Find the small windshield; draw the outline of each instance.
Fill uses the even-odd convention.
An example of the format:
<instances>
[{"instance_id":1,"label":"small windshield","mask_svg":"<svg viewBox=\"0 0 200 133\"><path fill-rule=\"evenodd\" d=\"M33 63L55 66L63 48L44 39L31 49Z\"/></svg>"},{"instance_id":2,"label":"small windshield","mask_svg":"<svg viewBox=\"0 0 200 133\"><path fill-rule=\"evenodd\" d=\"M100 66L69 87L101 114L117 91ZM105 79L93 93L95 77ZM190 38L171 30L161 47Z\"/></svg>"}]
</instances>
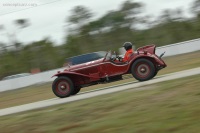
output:
<instances>
[{"instance_id":1,"label":"small windshield","mask_svg":"<svg viewBox=\"0 0 200 133\"><path fill-rule=\"evenodd\" d=\"M71 65L76 65L92 61L100 59L105 57L106 53L105 51L102 51L98 52L90 53L86 54L72 57L66 59L67 63L69 63Z\"/></svg>"},{"instance_id":2,"label":"small windshield","mask_svg":"<svg viewBox=\"0 0 200 133\"><path fill-rule=\"evenodd\" d=\"M112 56L112 52L110 51L109 50L106 56L105 61L111 60L110 59Z\"/></svg>"}]
</instances>

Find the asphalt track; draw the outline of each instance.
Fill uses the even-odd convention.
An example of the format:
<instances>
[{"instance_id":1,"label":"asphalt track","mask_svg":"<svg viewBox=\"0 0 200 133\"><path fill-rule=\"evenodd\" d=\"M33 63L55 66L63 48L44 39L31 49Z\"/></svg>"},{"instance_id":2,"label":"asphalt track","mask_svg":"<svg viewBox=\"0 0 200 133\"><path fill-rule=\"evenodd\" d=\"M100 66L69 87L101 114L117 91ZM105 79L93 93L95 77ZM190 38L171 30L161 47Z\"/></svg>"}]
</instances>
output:
<instances>
[{"instance_id":1,"label":"asphalt track","mask_svg":"<svg viewBox=\"0 0 200 133\"><path fill-rule=\"evenodd\" d=\"M31 103L13 107L2 109L0 111L0 116L3 116L16 113L27 111L31 110L38 109L55 105L67 103L80 100L98 96L111 93L122 91L129 89L141 90L140 89L139 87L147 86L152 84L176 79L200 74L200 67L197 68L191 69L173 73L160 76L148 81L142 82L134 81L136 82L130 82L114 86L112 86L95 90L81 93L77 95L66 98L61 99L59 98L55 98L47 100Z\"/></svg>"}]
</instances>

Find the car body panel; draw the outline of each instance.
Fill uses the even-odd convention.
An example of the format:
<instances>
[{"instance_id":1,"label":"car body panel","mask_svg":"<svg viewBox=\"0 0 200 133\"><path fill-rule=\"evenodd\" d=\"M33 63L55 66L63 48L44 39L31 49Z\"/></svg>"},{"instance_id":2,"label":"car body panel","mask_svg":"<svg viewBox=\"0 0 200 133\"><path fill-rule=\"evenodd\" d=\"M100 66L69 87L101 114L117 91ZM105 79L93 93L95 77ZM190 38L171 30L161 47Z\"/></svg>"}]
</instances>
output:
<instances>
[{"instance_id":1,"label":"car body panel","mask_svg":"<svg viewBox=\"0 0 200 133\"><path fill-rule=\"evenodd\" d=\"M81 64L76 63L76 65L68 65L68 66L63 72L59 72L53 76L66 76L70 78L74 83L77 86L88 84L95 82L101 81L102 79L106 79L114 76L121 75L129 73L132 65L135 61L141 58L145 58L151 60L153 63L156 69L156 71L158 71L163 68L167 66L166 65L162 59L158 57L155 53L155 50L156 46L154 45L148 45L137 49L135 53L131 56L129 61L124 63L115 61L111 61L112 53L111 51L107 52L105 56L104 57L98 56L100 57L94 57L98 60L94 60L84 63L79 63ZM79 60L81 59L76 59Z\"/></svg>"},{"instance_id":2,"label":"car body panel","mask_svg":"<svg viewBox=\"0 0 200 133\"><path fill-rule=\"evenodd\" d=\"M120 64L116 64L112 62L108 62L108 61L104 63L105 68L104 71L108 76L122 75L123 74L127 72L129 67L129 64L128 63Z\"/></svg>"}]
</instances>

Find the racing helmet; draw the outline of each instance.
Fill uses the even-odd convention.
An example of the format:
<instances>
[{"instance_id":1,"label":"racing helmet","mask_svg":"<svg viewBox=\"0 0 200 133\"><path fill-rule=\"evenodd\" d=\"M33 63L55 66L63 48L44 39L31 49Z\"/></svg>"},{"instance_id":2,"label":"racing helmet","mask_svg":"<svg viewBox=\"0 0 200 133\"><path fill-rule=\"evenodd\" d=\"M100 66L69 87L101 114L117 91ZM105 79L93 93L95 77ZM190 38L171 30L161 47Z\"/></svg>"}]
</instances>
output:
<instances>
[{"instance_id":1,"label":"racing helmet","mask_svg":"<svg viewBox=\"0 0 200 133\"><path fill-rule=\"evenodd\" d=\"M123 48L124 47L126 51L130 49L132 49L132 43L130 42L126 42L123 44Z\"/></svg>"}]
</instances>

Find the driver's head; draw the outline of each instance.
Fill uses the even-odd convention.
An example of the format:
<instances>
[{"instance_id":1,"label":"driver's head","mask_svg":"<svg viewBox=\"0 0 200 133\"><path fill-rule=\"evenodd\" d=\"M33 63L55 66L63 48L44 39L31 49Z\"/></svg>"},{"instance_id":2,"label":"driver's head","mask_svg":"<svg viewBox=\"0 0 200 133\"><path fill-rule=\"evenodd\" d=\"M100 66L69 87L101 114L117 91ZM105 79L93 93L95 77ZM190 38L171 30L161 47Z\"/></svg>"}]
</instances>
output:
<instances>
[{"instance_id":1,"label":"driver's head","mask_svg":"<svg viewBox=\"0 0 200 133\"><path fill-rule=\"evenodd\" d=\"M125 42L123 45L124 48L127 52L127 50L132 49L132 43L130 42Z\"/></svg>"}]
</instances>

